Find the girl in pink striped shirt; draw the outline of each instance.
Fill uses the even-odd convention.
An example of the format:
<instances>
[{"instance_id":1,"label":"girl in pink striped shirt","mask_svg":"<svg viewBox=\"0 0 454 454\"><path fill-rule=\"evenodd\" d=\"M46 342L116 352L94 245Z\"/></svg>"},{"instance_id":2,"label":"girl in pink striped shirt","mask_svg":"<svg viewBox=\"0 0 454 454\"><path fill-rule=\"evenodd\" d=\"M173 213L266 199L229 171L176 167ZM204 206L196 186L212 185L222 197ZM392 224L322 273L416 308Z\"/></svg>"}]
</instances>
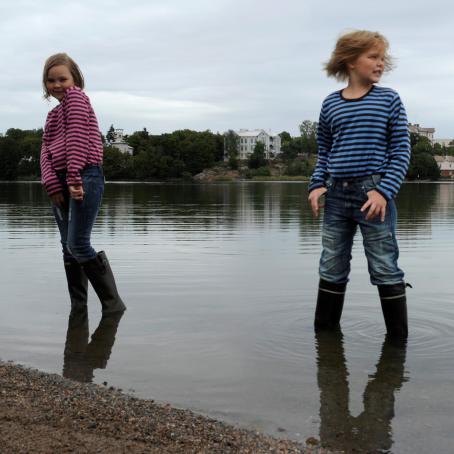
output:
<instances>
[{"instance_id":1,"label":"girl in pink striped shirt","mask_svg":"<svg viewBox=\"0 0 454 454\"><path fill-rule=\"evenodd\" d=\"M103 147L96 116L87 95L83 92L84 84L83 76L77 64L66 53L60 53L51 56L46 60L43 73L43 85L45 98L55 97L60 104L50 111L45 124L41 154L41 164L42 182L51 200L55 218L60 232L64 262L71 302L71 314L87 314L87 292L89 279L101 302L103 314L122 313L126 308L118 293L111 267L104 251L96 252L90 244L91 231L99 210L104 189L104 179L102 167Z\"/></svg>"}]
</instances>

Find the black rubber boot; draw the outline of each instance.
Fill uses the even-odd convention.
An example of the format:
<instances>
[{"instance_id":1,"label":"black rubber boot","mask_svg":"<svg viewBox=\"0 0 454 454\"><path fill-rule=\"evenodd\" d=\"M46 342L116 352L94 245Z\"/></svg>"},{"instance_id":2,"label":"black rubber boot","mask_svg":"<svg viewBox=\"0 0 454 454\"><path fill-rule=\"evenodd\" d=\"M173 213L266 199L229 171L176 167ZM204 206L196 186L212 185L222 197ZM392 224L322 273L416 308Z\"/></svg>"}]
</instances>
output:
<instances>
[{"instance_id":1,"label":"black rubber boot","mask_svg":"<svg viewBox=\"0 0 454 454\"><path fill-rule=\"evenodd\" d=\"M314 327L316 331L321 330L338 330L342 312L346 287L347 283L337 284L328 282L320 278L318 295L315 316Z\"/></svg>"},{"instance_id":2,"label":"black rubber boot","mask_svg":"<svg viewBox=\"0 0 454 454\"><path fill-rule=\"evenodd\" d=\"M68 326L64 352L63 377L83 382L88 382L92 381L93 375L93 371L87 368L85 356L89 338L89 327L87 307L83 309L79 308L71 311L68 321Z\"/></svg>"},{"instance_id":3,"label":"black rubber boot","mask_svg":"<svg viewBox=\"0 0 454 454\"><path fill-rule=\"evenodd\" d=\"M407 307L406 302L406 285L403 281L402 283L390 285L378 285L378 289L380 297L382 309L388 335L392 338L400 338L405 339L408 335Z\"/></svg>"},{"instance_id":4,"label":"black rubber boot","mask_svg":"<svg viewBox=\"0 0 454 454\"><path fill-rule=\"evenodd\" d=\"M125 312L118 312L113 314L103 315L97 328L91 337L91 340L87 347L86 356L87 361L93 369L97 368L104 369L106 368L115 341L115 337L119 323L124 313Z\"/></svg>"},{"instance_id":5,"label":"black rubber boot","mask_svg":"<svg viewBox=\"0 0 454 454\"><path fill-rule=\"evenodd\" d=\"M80 264L74 259L64 259L64 263L71 303L71 312L83 311L86 310L87 304L88 280L84 271Z\"/></svg>"},{"instance_id":6,"label":"black rubber boot","mask_svg":"<svg viewBox=\"0 0 454 454\"><path fill-rule=\"evenodd\" d=\"M100 251L95 258L83 263L82 266L88 278L100 300L102 305L102 314L109 314L126 311L126 307L119 295L117 290L114 277L108 260L104 251Z\"/></svg>"}]
</instances>

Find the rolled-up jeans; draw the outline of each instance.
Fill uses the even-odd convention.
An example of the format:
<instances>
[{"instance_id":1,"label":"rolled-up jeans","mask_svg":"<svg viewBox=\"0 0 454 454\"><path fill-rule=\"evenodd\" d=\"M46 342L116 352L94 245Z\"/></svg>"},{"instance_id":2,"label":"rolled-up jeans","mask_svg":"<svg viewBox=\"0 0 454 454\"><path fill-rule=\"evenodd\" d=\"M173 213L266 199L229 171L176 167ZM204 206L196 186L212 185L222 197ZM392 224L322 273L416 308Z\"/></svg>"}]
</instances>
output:
<instances>
[{"instance_id":1,"label":"rolled-up jeans","mask_svg":"<svg viewBox=\"0 0 454 454\"><path fill-rule=\"evenodd\" d=\"M60 206L52 205L54 215L60 232L63 256L65 260L73 258L82 263L94 258L97 254L91 245L91 232L100 207L104 190L104 178L102 166L96 165L90 165L81 171L82 183L84 194L83 200L79 201L71 198L66 180L66 172L57 173L57 175L63 187L64 204Z\"/></svg>"},{"instance_id":2,"label":"rolled-up jeans","mask_svg":"<svg viewBox=\"0 0 454 454\"><path fill-rule=\"evenodd\" d=\"M321 278L329 282L338 283L344 283L348 282L353 241L358 224L362 234L365 253L367 258L370 280L373 285L390 285L403 282L404 273L397 265L399 251L395 233L397 218L397 212L394 200L387 201L385 220L381 222L380 215L366 221L367 210L361 213L361 208L368 199L367 193L375 188L380 179L380 175L374 175L358 179L340 179L328 178L326 185L325 204L322 234L322 252L320 260L319 273Z\"/></svg>"}]
</instances>

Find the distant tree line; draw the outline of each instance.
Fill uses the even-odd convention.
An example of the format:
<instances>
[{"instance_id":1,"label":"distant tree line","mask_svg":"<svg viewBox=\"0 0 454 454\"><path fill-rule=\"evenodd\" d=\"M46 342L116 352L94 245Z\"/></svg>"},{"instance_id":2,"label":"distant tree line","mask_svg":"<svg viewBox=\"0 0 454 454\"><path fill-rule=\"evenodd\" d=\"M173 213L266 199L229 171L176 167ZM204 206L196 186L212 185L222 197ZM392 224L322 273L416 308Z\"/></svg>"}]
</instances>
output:
<instances>
[{"instance_id":1,"label":"distant tree line","mask_svg":"<svg viewBox=\"0 0 454 454\"><path fill-rule=\"evenodd\" d=\"M104 149L104 169L107 180L162 180L191 178L203 170L218 165L225 166L235 169L241 167L244 177L250 177L256 175L270 175L270 167L272 163L266 160L264 146L261 142L257 143L254 151L246 162L239 162L238 157L239 142L237 134L222 134L205 131L200 132L186 129L158 135L150 134L146 128L123 137L126 142L133 150L132 155L124 153L112 146L115 131L113 124L103 137ZM37 179L40 175L40 154L43 129L27 130L11 128L0 139L0 180ZM277 161L284 164L284 174L293 175L309 175L313 165L309 164L308 157L315 159L316 145L314 130L302 130L301 137L293 138L286 132L282 133L282 153ZM224 160L224 146L228 160Z\"/></svg>"},{"instance_id":2,"label":"distant tree line","mask_svg":"<svg viewBox=\"0 0 454 454\"><path fill-rule=\"evenodd\" d=\"M200 132L189 130L181 130L159 135L152 135L145 129L135 132L129 136L125 136L125 140L133 149L133 155L124 154L117 149L107 144L104 150L104 168L107 179L116 180L121 179L144 180L166 180L176 178L190 178L206 168L211 168L216 162L223 161L224 151L224 135L207 131Z\"/></svg>"},{"instance_id":3,"label":"distant tree line","mask_svg":"<svg viewBox=\"0 0 454 454\"><path fill-rule=\"evenodd\" d=\"M244 177L269 176L278 165L281 175L296 176L311 176L317 157L317 123L306 119L299 125L300 135L294 138L286 131L281 132L281 153L272 161L267 161L263 142L257 142L253 152L246 161L239 161L239 136L231 130L225 134L213 133L209 130L200 132L186 129L158 135L150 134L145 128L123 138L133 149L133 155L125 154L112 146L114 129L112 125L103 138L104 146L104 168L107 179L114 180L162 180L191 178L203 170L217 165L239 170ZM0 139L0 180L38 179L40 174L40 153L43 129L25 130L10 128ZM454 155L454 146L442 147L437 144L433 146L427 138L411 133L412 155L407 178L412 179L439 179L440 173L433 155Z\"/></svg>"},{"instance_id":4,"label":"distant tree line","mask_svg":"<svg viewBox=\"0 0 454 454\"><path fill-rule=\"evenodd\" d=\"M125 137L126 141L133 149L133 155L124 154L109 144L112 139L111 130L103 137L104 147L104 168L107 179L162 180L190 177L222 160L224 155L224 136L207 131L200 132L188 130L182 130L167 134L155 135L150 134L144 129ZM40 177L40 154L43 129L30 130L8 129L4 135L0 137L0 179L4 180L27 179L35 179Z\"/></svg>"}]
</instances>

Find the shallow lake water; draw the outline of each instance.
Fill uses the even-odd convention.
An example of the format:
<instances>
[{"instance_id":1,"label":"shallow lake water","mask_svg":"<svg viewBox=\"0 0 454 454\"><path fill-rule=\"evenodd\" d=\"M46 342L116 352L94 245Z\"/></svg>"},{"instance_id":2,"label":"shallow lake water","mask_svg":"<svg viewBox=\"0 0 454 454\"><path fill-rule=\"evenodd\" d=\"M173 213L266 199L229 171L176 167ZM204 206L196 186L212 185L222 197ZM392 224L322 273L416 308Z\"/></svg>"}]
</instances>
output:
<instances>
[{"instance_id":1,"label":"shallow lake water","mask_svg":"<svg viewBox=\"0 0 454 454\"><path fill-rule=\"evenodd\" d=\"M452 453L454 440L452 427L454 359L454 184L405 183L398 197L400 264L413 288L408 290L410 336L406 347L385 342L385 330L376 288L370 285L360 235L355 240L351 273L342 320L343 336L329 335L315 337L312 326L318 280L321 219L312 219L307 201L306 183L253 183L194 185L107 183L102 208L93 233L93 246L106 250L128 309L117 326L99 324L100 304L92 291L89 303L89 328L68 329L69 305L57 231L47 199L38 183L0 183L0 265L1 277L0 358L81 380L119 387L135 396L167 402L244 427L302 441L313 436L335 449L405 453ZM64 355L65 346L77 344L79 355Z\"/></svg>"}]
</instances>

